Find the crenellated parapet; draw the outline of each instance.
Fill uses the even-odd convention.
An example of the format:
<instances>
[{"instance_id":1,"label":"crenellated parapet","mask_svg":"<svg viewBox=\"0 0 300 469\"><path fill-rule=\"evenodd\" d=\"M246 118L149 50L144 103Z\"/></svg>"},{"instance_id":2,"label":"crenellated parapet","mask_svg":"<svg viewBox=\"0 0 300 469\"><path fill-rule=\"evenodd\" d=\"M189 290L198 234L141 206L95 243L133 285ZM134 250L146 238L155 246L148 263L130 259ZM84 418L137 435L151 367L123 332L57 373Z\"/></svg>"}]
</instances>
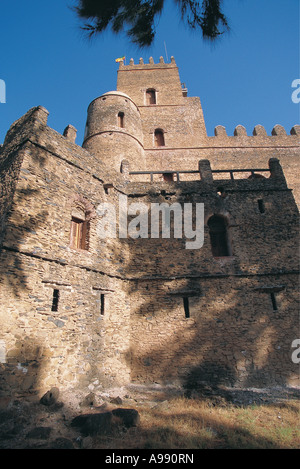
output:
<instances>
[{"instance_id":1,"label":"crenellated parapet","mask_svg":"<svg viewBox=\"0 0 300 469\"><path fill-rule=\"evenodd\" d=\"M237 125L234 130L233 136L228 135L224 126L220 125L216 126L214 130L214 137L218 137L216 138L220 139L228 138L232 139L232 137L257 137L268 138L272 139L274 137L289 137L300 136L300 125L294 125L288 134L284 127L282 125L276 124L273 128L269 136L264 126L260 125L256 125L253 130L251 135L248 135L246 129L243 125Z\"/></svg>"},{"instance_id":2,"label":"crenellated parapet","mask_svg":"<svg viewBox=\"0 0 300 469\"><path fill-rule=\"evenodd\" d=\"M163 56L160 56L159 60L156 64L153 58L154 57L149 57L149 59L147 63L142 57L140 58L138 63L135 63L133 58L130 59L129 64L127 64L123 60L119 62L119 70L132 68L137 69L155 67L155 68L168 67L176 67L176 63L174 58L172 55L169 63L165 63Z\"/></svg>"}]
</instances>

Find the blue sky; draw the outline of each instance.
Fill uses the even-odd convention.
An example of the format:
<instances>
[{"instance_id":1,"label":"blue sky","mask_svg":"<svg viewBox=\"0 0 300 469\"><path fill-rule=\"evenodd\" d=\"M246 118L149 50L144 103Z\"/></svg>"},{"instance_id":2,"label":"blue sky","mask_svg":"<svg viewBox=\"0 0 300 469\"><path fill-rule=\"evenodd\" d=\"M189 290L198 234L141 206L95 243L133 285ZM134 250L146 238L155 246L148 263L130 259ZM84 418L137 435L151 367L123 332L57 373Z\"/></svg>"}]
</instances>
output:
<instances>
[{"instance_id":1,"label":"blue sky","mask_svg":"<svg viewBox=\"0 0 300 469\"><path fill-rule=\"evenodd\" d=\"M178 12L172 0L167 0L167 8L157 23L157 34L153 46L141 51L123 35L115 36L108 31L91 42L87 41L80 30L80 23L69 7L74 4L73 0L0 0L0 78L6 83L6 103L0 103L0 143L2 143L9 126L33 106L42 105L50 112L48 124L61 133L68 124L74 125L78 130L77 144L82 144L88 104L96 97L105 92L116 89L117 69L116 58L124 54L128 63L132 56L136 64L141 56L146 63L151 55L156 63L162 55L166 62L173 55L179 68L181 81L186 83L189 96L200 96L208 135L213 135L215 126L225 125L228 135L233 135L234 128L239 124L244 125L250 136L256 123L263 125L269 135L275 124L282 124L288 133L293 125L300 123L300 105L292 102L292 82L300 77L299 54L299 0L224 0L224 11L230 22L231 32L213 46L204 42L200 34L189 32L180 21Z\"/></svg>"}]
</instances>

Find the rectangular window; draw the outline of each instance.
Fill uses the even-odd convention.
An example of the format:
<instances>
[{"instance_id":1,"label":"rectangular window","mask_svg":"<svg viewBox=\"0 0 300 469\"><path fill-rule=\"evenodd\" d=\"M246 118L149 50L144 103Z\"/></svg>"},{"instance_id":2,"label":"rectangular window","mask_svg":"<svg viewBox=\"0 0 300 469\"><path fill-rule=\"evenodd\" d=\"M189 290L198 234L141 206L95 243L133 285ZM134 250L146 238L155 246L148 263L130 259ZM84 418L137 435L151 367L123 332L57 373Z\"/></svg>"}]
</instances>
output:
<instances>
[{"instance_id":1,"label":"rectangular window","mask_svg":"<svg viewBox=\"0 0 300 469\"><path fill-rule=\"evenodd\" d=\"M184 309L185 313L185 317L188 318L190 317L189 304L189 299L188 297L184 297L183 300Z\"/></svg>"},{"instance_id":2,"label":"rectangular window","mask_svg":"<svg viewBox=\"0 0 300 469\"><path fill-rule=\"evenodd\" d=\"M258 202L258 206L260 213L264 213L265 211L265 207L263 199L260 199L256 202Z\"/></svg>"},{"instance_id":3,"label":"rectangular window","mask_svg":"<svg viewBox=\"0 0 300 469\"><path fill-rule=\"evenodd\" d=\"M271 292L270 295L273 308L274 311L277 311L278 309L276 297L274 292Z\"/></svg>"},{"instance_id":4,"label":"rectangular window","mask_svg":"<svg viewBox=\"0 0 300 469\"><path fill-rule=\"evenodd\" d=\"M105 312L105 294L101 294L100 297L100 314L103 316Z\"/></svg>"},{"instance_id":5,"label":"rectangular window","mask_svg":"<svg viewBox=\"0 0 300 469\"><path fill-rule=\"evenodd\" d=\"M70 244L72 248L77 249L87 249L87 240L88 228L88 224L86 221L78 219L74 217L72 217L71 226L71 231Z\"/></svg>"},{"instance_id":6,"label":"rectangular window","mask_svg":"<svg viewBox=\"0 0 300 469\"><path fill-rule=\"evenodd\" d=\"M230 256L231 252L228 240L228 235L227 224L225 220L222 216L217 215L213 215L208 221L207 223L209 227L209 232L211 244L212 253L214 257L223 257Z\"/></svg>"},{"instance_id":7,"label":"rectangular window","mask_svg":"<svg viewBox=\"0 0 300 469\"><path fill-rule=\"evenodd\" d=\"M53 312L57 312L58 311L59 297L59 293L60 293L58 289L54 289L53 291L53 295L51 311Z\"/></svg>"},{"instance_id":8,"label":"rectangular window","mask_svg":"<svg viewBox=\"0 0 300 469\"><path fill-rule=\"evenodd\" d=\"M124 114L123 112L119 112L118 115L118 125L120 128L124 128Z\"/></svg>"},{"instance_id":9,"label":"rectangular window","mask_svg":"<svg viewBox=\"0 0 300 469\"><path fill-rule=\"evenodd\" d=\"M155 90L151 89L148 89L146 92L146 99L147 105L156 104L156 95Z\"/></svg>"}]
</instances>

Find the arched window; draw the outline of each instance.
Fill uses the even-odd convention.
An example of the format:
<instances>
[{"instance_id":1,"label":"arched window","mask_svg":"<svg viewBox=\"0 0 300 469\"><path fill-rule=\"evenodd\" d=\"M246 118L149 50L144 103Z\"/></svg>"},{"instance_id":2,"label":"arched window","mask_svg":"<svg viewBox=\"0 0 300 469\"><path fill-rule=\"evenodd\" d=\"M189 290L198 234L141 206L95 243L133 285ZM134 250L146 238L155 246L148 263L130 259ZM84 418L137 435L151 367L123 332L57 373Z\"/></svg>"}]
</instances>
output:
<instances>
[{"instance_id":1,"label":"arched window","mask_svg":"<svg viewBox=\"0 0 300 469\"><path fill-rule=\"evenodd\" d=\"M221 216L217 215L213 215L213 216L209 218L208 223L210 238L212 253L214 257L221 257L230 256L231 254L228 240L227 225L225 218Z\"/></svg>"},{"instance_id":2,"label":"arched window","mask_svg":"<svg viewBox=\"0 0 300 469\"><path fill-rule=\"evenodd\" d=\"M147 89L146 94L146 101L147 105L151 105L156 104L156 93L154 89Z\"/></svg>"},{"instance_id":3,"label":"arched window","mask_svg":"<svg viewBox=\"0 0 300 469\"><path fill-rule=\"evenodd\" d=\"M156 148L157 147L163 146L165 145L164 134L162 130L160 129L156 129L154 133L154 139Z\"/></svg>"},{"instance_id":4,"label":"arched window","mask_svg":"<svg viewBox=\"0 0 300 469\"><path fill-rule=\"evenodd\" d=\"M124 128L124 112L119 112L118 115L118 127L123 128Z\"/></svg>"}]
</instances>

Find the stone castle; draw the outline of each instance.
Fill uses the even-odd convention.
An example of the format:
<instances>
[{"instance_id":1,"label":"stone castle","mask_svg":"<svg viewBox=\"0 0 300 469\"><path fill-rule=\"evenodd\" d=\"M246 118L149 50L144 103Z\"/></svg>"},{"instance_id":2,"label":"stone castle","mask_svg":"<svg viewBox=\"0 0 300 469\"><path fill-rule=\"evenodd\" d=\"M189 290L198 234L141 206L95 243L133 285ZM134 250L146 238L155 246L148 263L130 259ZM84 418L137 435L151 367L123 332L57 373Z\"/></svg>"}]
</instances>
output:
<instances>
[{"instance_id":1,"label":"stone castle","mask_svg":"<svg viewBox=\"0 0 300 469\"><path fill-rule=\"evenodd\" d=\"M228 136L223 126L217 126L213 137L207 136L200 98L188 97L173 57L170 63L155 63L151 57L148 64L141 59L138 64L119 65L117 89L94 99L88 108L85 134L82 146L75 144L76 129L69 124L62 135L47 126L48 111L40 106L31 109L10 127L0 151L1 190L0 195L0 392L21 394L47 391L53 385L61 389L98 390L134 383L174 384L190 390L207 383L211 386L258 387L299 384L299 366L292 361L292 342L299 337L298 300L299 272L298 251L300 188L298 180L300 125L295 125L288 136L283 126L275 125L270 136L260 124L249 137L242 125L237 126L233 136ZM150 212L144 216L149 236L139 236L138 209L142 205L150 208L156 205L179 209L204 204L204 238L202 247L187 249L188 235L175 236L175 212L170 209L170 236L151 236ZM118 236L99 236L99 224L103 224L108 213L98 207L114 207L120 215L120 199L130 208L117 223ZM128 236L126 229L133 222L138 236Z\"/></svg>"}]
</instances>

